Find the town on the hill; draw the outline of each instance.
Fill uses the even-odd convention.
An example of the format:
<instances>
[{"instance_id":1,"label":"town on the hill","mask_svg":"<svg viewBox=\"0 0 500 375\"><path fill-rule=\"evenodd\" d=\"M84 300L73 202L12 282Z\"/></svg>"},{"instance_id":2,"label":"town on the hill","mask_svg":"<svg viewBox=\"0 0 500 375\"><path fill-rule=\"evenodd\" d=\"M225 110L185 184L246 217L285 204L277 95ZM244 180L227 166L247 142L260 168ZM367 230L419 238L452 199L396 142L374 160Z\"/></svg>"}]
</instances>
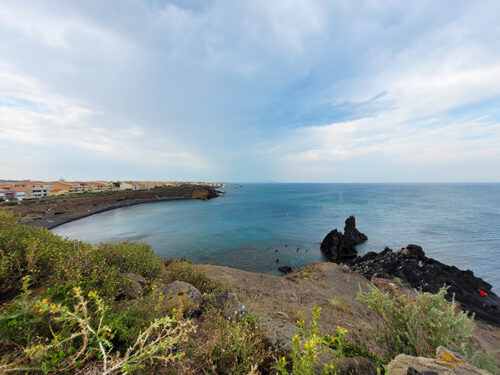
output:
<instances>
[{"instance_id":1,"label":"town on the hill","mask_svg":"<svg viewBox=\"0 0 500 375\"><path fill-rule=\"evenodd\" d=\"M10 181L0 182L0 201L21 201L25 199L37 199L49 196L56 196L86 193L95 193L112 191L135 190L147 190L162 187L183 185L188 183L191 184L209 186L220 188L226 186L222 183L206 182L188 182L142 181L67 181L60 179L61 180L48 182L27 180L21 181Z\"/></svg>"}]
</instances>

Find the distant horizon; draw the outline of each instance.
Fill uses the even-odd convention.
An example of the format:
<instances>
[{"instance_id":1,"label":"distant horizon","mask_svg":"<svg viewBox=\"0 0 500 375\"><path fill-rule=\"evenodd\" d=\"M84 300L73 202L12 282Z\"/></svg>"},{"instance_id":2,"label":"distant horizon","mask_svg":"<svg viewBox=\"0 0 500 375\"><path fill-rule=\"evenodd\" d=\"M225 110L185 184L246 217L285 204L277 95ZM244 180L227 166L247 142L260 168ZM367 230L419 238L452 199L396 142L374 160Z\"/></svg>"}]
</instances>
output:
<instances>
[{"instance_id":1,"label":"distant horizon","mask_svg":"<svg viewBox=\"0 0 500 375\"><path fill-rule=\"evenodd\" d=\"M203 180L197 179L191 180L169 179L137 179L133 178L117 179L104 179L63 179L67 182L78 181L86 182L97 181L152 181L175 182L197 183L198 182L218 183L231 184L500 184L500 181L351 181L347 182L337 181L234 181L212 180ZM37 182L51 182L58 181L61 179L12 179L0 178L0 182L22 182L26 181Z\"/></svg>"},{"instance_id":2,"label":"distant horizon","mask_svg":"<svg viewBox=\"0 0 500 375\"><path fill-rule=\"evenodd\" d=\"M500 2L492 0L477 2L448 0L411 2L399 0L384 4L360 0L345 2L296 0L255 1L193 0L121 0L73 2L58 0L49 2L4 0L0 5L0 175L12 177L21 173L39 180L48 176L76 176L84 180L95 178L117 180L122 176L134 176L140 180L159 180L171 175L182 181L258 181L348 183L362 181L369 183L412 182L500 183Z\"/></svg>"}]
</instances>

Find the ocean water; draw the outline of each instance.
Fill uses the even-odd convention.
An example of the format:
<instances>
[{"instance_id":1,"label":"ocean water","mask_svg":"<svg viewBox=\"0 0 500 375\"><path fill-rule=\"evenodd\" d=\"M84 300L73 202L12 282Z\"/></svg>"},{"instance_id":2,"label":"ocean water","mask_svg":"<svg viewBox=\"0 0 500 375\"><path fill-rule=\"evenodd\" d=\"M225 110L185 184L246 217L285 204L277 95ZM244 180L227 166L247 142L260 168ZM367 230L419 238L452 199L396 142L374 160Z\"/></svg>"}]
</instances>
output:
<instances>
[{"instance_id":1,"label":"ocean water","mask_svg":"<svg viewBox=\"0 0 500 375\"><path fill-rule=\"evenodd\" d=\"M411 243L422 246L426 255L463 269L470 269L494 286L495 291L500 291L500 184L245 184L226 188L224 196L208 201L176 201L145 204L115 210L92 216L54 228L53 232L59 235L96 243L105 241L138 240L149 242L156 253L165 258L189 257L193 262L226 265L250 271L278 274L277 267L282 264L298 268L310 262L325 261L319 249L323 237L334 228L343 229L345 219L352 214L356 217L358 229L366 234L370 240L357 247L360 254L370 251L382 251L386 245L397 250Z\"/></svg>"}]
</instances>

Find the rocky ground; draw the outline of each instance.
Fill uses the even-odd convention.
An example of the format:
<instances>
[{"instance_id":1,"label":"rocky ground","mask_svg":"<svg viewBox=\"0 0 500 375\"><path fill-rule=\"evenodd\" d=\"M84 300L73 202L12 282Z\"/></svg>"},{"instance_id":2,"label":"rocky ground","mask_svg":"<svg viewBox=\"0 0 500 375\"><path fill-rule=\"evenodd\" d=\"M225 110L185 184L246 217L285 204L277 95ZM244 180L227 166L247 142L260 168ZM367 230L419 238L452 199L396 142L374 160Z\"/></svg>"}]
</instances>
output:
<instances>
[{"instance_id":1,"label":"rocky ground","mask_svg":"<svg viewBox=\"0 0 500 375\"><path fill-rule=\"evenodd\" d=\"M295 324L297 320L310 321L313 306L320 306L322 310L320 323L323 330L330 331L339 325L348 329L350 341L360 342L377 355L382 355L384 348L373 338L373 331L381 325L380 317L355 299L359 289L366 290L370 282L361 274L334 263L313 263L296 272L281 277L248 272L226 267L209 265L198 265L199 268L215 279L231 286L245 304L261 318L261 327L264 331L268 340L276 347L287 348L297 331ZM495 358L500 364L500 329L477 321L475 328L473 339L482 350L495 353ZM398 285L386 279L372 279L376 286L393 294L412 293L411 289ZM406 374L407 366L404 371L400 369L408 364L422 367L423 360L415 357L405 356L402 363L393 364L394 374ZM456 368L454 372L440 371L436 374L466 374L469 367L464 365ZM454 363L437 363L441 368L456 367ZM355 373L369 373L373 370L366 369ZM357 366L367 366L361 358ZM482 374L487 373L478 371L469 374Z\"/></svg>"},{"instance_id":2,"label":"rocky ground","mask_svg":"<svg viewBox=\"0 0 500 375\"><path fill-rule=\"evenodd\" d=\"M18 217L21 223L50 229L65 223L114 209L143 203L172 200L191 199L210 199L218 196L218 191L211 187L192 185L177 186L137 191L124 191L101 193L87 193L83 195L71 195L33 201L26 201L16 205L1 205L0 209L12 212Z\"/></svg>"}]
</instances>

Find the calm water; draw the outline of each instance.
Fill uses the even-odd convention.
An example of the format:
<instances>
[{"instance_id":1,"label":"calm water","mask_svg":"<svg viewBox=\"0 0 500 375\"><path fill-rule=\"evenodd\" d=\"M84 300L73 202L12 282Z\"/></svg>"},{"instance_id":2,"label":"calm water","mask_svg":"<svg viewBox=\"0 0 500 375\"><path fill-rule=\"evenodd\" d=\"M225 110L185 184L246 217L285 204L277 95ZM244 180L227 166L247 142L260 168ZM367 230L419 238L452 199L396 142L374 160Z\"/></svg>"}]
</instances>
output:
<instances>
[{"instance_id":1,"label":"calm water","mask_svg":"<svg viewBox=\"0 0 500 375\"><path fill-rule=\"evenodd\" d=\"M92 242L123 240L141 240L149 242L157 254L163 257L189 257L193 262L226 265L252 271L277 273L276 258L280 265L289 265L295 268L310 262L324 260L318 246L327 232L336 227L343 229L344 221L349 215L355 215L359 229L370 237L366 243L358 247L359 252L379 251L388 246L396 250L410 243L420 244L428 256L464 269L470 269L500 290L500 184L246 184L242 187L227 188L225 196L209 201L179 201L145 204L116 210L93 216L55 228L53 233Z\"/></svg>"}]
</instances>

